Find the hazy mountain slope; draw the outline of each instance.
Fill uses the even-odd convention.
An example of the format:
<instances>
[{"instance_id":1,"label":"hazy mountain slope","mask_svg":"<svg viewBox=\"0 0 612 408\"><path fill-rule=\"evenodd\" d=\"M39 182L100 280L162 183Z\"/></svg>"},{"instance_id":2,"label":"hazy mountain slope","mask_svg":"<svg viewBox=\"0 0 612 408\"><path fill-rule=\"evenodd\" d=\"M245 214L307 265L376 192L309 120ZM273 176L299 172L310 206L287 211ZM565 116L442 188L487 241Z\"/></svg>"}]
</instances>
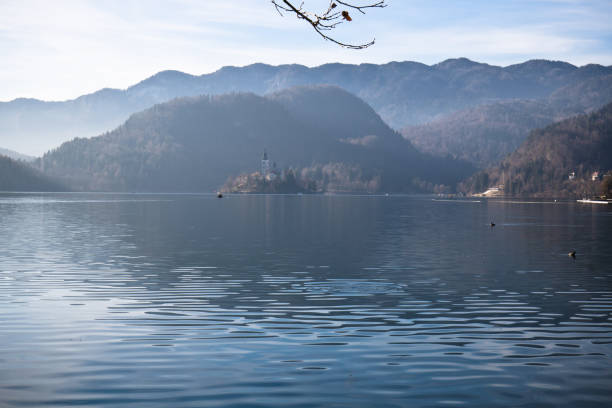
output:
<instances>
[{"instance_id":1,"label":"hazy mountain slope","mask_svg":"<svg viewBox=\"0 0 612 408\"><path fill-rule=\"evenodd\" d=\"M406 127L401 133L416 146L419 150L440 156L448 155L468 161L479 167L484 168L495 164L507 155L517 149L526 138L531 130L549 125L554 122L583 113L587 113L600 108L612 100L612 76L608 75L589 79L563 87L555 91L549 98L532 100L518 100L499 102L477 106L445 116L425 125Z\"/></svg>"},{"instance_id":2,"label":"hazy mountain slope","mask_svg":"<svg viewBox=\"0 0 612 408\"><path fill-rule=\"evenodd\" d=\"M570 84L556 90L548 99L553 106L559 110L573 111L578 110L588 113L601 108L612 100L612 75L601 75Z\"/></svg>"},{"instance_id":3,"label":"hazy mountain slope","mask_svg":"<svg viewBox=\"0 0 612 408\"><path fill-rule=\"evenodd\" d=\"M15 160L22 160L28 162L32 161L36 158L34 157L22 154L18 152L14 151L8 149L0 148L0 155L5 156L11 158Z\"/></svg>"},{"instance_id":4,"label":"hazy mountain slope","mask_svg":"<svg viewBox=\"0 0 612 408\"><path fill-rule=\"evenodd\" d=\"M64 186L21 161L15 160L5 156L0 155L0 191L63 191L67 190Z\"/></svg>"},{"instance_id":5,"label":"hazy mountain slope","mask_svg":"<svg viewBox=\"0 0 612 408\"><path fill-rule=\"evenodd\" d=\"M474 169L462 163L431 158L418 152L397 133L389 128L369 106L359 99L336 87L319 86L287 90L265 98L251 94L236 94L183 98L164 103L134 115L123 125L111 132L91 139L78 139L65 143L43 157L47 174L61 177L74 188L89 190L142 191L211 191L222 185L229 176L258 170L262 152L265 148L279 167L306 167L314 164L337 163L359 166L366 176L382 175L381 188L392 191L409 190L413 179L418 178L437 184L451 184L468 175Z\"/></svg>"},{"instance_id":6,"label":"hazy mountain slope","mask_svg":"<svg viewBox=\"0 0 612 408\"><path fill-rule=\"evenodd\" d=\"M577 116L549 126L543 129L534 131L518 150L503 160L499 166L488 169L470 178L463 186L465 190L475 192L504 182L507 194L516 195L549 196L566 196L579 195L596 190L597 184L590 181L590 177L593 171L607 171L612 169L612 103L598 111L587 115ZM576 180L568 180L569 172L575 172Z\"/></svg>"},{"instance_id":7,"label":"hazy mountain slope","mask_svg":"<svg viewBox=\"0 0 612 408\"><path fill-rule=\"evenodd\" d=\"M176 97L209 94L222 94L235 91L265 94L296 85L323 84L337 85L360 97L375 109L388 124L397 129L410 125L428 122L441 115L484 103L511 98L545 98L561 87L590 79L612 74L612 68L599 66L576 67L566 63L551 61L531 61L503 68L474 62L463 58L450 60L430 66L414 62L394 62L382 65L366 64L356 65L328 64L312 68L299 65L274 66L255 64L244 67L226 67L210 74L195 76L175 71L161 72L125 90L106 89L68 101L60 102L46 102L29 99L21 99L0 103L0 141L4 147L30 154L37 155L74 137L89 137L114 128L124 121L133 113Z\"/></svg>"}]
</instances>

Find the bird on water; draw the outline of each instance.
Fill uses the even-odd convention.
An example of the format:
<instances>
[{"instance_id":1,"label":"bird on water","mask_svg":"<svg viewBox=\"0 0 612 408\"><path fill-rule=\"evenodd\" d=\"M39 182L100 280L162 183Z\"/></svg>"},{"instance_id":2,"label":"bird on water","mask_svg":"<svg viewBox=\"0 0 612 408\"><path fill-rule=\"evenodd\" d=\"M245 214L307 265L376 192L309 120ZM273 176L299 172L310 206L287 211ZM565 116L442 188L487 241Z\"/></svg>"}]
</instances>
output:
<instances>
[{"instance_id":1,"label":"bird on water","mask_svg":"<svg viewBox=\"0 0 612 408\"><path fill-rule=\"evenodd\" d=\"M576 252L577 251L573 250L567 254L569 255L567 256L574 258L576 257Z\"/></svg>"},{"instance_id":2,"label":"bird on water","mask_svg":"<svg viewBox=\"0 0 612 408\"><path fill-rule=\"evenodd\" d=\"M496 224L493 222L491 222L490 225L492 227L494 227Z\"/></svg>"}]
</instances>

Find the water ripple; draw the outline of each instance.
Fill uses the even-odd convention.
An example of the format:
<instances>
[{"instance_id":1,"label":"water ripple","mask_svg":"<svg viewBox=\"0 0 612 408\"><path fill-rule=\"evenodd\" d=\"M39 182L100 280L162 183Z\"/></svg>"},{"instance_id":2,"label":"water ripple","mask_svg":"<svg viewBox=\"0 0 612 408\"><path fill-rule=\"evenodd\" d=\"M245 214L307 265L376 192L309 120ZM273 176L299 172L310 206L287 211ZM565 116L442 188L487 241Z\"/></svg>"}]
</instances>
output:
<instances>
[{"instance_id":1,"label":"water ripple","mask_svg":"<svg viewBox=\"0 0 612 408\"><path fill-rule=\"evenodd\" d=\"M0 195L0 405L5 406L354 406L603 406L612 404L609 387L612 346L612 301L610 236L612 217L571 205L524 206L519 203L432 206L425 200L409 198L363 200L352 197L228 197L222 204L212 196ZM573 260L557 255L568 240L584 255ZM513 228L483 228L491 218Z\"/></svg>"}]
</instances>

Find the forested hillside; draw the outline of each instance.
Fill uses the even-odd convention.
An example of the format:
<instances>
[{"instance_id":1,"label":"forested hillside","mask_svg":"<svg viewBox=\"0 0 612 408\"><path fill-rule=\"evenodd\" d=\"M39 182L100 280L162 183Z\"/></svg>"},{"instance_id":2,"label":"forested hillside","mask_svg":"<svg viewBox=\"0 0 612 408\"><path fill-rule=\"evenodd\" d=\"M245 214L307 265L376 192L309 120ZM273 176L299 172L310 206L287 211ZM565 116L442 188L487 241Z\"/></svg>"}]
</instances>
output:
<instances>
[{"instance_id":1,"label":"forested hillside","mask_svg":"<svg viewBox=\"0 0 612 408\"><path fill-rule=\"evenodd\" d=\"M8 157L0 155L0 191L64 191L67 189L62 184L41 173L24 162L12 159Z\"/></svg>"},{"instance_id":2,"label":"forested hillside","mask_svg":"<svg viewBox=\"0 0 612 408\"><path fill-rule=\"evenodd\" d=\"M471 174L474 168L462 162L432 157L420 153L407 141L385 124L372 108L358 98L336 87L318 86L289 89L266 97L241 93L218 96L205 96L177 99L136 114L114 131L89 139L80 138L63 144L43 157L47 174L59 177L72 187L81 190L144 191L211 191L220 187L229 177L259 169L261 154L265 148L280 168L313 168L329 164L359 169L359 181L348 178L347 182L369 183L373 179L379 180L374 189L382 191L418 191L439 184L452 185Z\"/></svg>"},{"instance_id":3,"label":"forested hillside","mask_svg":"<svg viewBox=\"0 0 612 408\"><path fill-rule=\"evenodd\" d=\"M440 156L450 156L466 160L481 168L485 168L496 164L507 155L516 150L533 130L576 115L593 111L612 101L612 74L590 79L563 87L553 93L550 97L543 99L529 99L498 102L477 106L442 117L428 124L408 127L402 130L402 134L416 146L419 150Z\"/></svg>"},{"instance_id":4,"label":"forested hillside","mask_svg":"<svg viewBox=\"0 0 612 408\"><path fill-rule=\"evenodd\" d=\"M470 178L461 188L466 191L475 192L504 183L505 194L554 197L561 196L570 197L596 194L600 192L601 176L612 169L612 103L591 114L574 117L533 132L520 148L502 161L500 165L481 172ZM598 171L600 179L592 181L592 173ZM573 180L568 176L572 173L576 176Z\"/></svg>"}]
</instances>

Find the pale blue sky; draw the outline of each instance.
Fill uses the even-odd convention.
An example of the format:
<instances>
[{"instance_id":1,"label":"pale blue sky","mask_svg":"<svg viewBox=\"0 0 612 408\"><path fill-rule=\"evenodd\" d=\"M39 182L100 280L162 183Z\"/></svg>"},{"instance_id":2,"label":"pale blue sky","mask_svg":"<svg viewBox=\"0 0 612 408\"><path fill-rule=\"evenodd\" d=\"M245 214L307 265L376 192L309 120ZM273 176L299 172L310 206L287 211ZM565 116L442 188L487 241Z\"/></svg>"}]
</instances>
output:
<instances>
[{"instance_id":1,"label":"pale blue sky","mask_svg":"<svg viewBox=\"0 0 612 408\"><path fill-rule=\"evenodd\" d=\"M449 58L464 56L477 61L503 66L535 58L564 60L580 66L589 63L612 65L612 0L388 0L388 8L372 10L366 17L353 13L354 22L343 24L336 34L340 40L366 42L375 36L377 44L366 50L346 50L323 40L310 28L292 16L280 17L268 0L0 0L0 102L20 97L32 97L48 100L64 100L105 87L124 88L162 70L175 69L194 74L208 73L226 65L246 65L256 62L275 64L296 63L313 66L329 62L359 63L410 60L433 64ZM305 6L322 7L326 0L305 0Z\"/></svg>"}]
</instances>

